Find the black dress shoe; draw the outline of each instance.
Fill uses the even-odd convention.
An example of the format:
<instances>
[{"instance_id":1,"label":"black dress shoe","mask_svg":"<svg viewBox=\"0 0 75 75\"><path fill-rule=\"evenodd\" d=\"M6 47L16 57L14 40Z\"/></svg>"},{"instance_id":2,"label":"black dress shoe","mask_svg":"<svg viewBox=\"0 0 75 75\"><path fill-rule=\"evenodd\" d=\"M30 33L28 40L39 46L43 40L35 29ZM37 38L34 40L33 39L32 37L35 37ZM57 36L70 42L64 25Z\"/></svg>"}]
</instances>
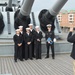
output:
<instances>
[{"instance_id":1,"label":"black dress shoe","mask_svg":"<svg viewBox=\"0 0 75 75\"><path fill-rule=\"evenodd\" d=\"M52 59L55 59L55 57L52 57Z\"/></svg>"},{"instance_id":2,"label":"black dress shoe","mask_svg":"<svg viewBox=\"0 0 75 75\"><path fill-rule=\"evenodd\" d=\"M38 58L35 59L38 60Z\"/></svg>"},{"instance_id":3,"label":"black dress shoe","mask_svg":"<svg viewBox=\"0 0 75 75\"><path fill-rule=\"evenodd\" d=\"M32 60L33 60L33 58L29 58Z\"/></svg>"},{"instance_id":4,"label":"black dress shoe","mask_svg":"<svg viewBox=\"0 0 75 75\"><path fill-rule=\"evenodd\" d=\"M47 58L49 58L49 56L44 57Z\"/></svg>"},{"instance_id":5,"label":"black dress shoe","mask_svg":"<svg viewBox=\"0 0 75 75\"><path fill-rule=\"evenodd\" d=\"M35 58L35 55L31 56L34 58Z\"/></svg>"},{"instance_id":6,"label":"black dress shoe","mask_svg":"<svg viewBox=\"0 0 75 75\"><path fill-rule=\"evenodd\" d=\"M43 58L38 58L41 59Z\"/></svg>"},{"instance_id":7,"label":"black dress shoe","mask_svg":"<svg viewBox=\"0 0 75 75\"><path fill-rule=\"evenodd\" d=\"M20 59L20 61L25 61L22 59Z\"/></svg>"},{"instance_id":8,"label":"black dress shoe","mask_svg":"<svg viewBox=\"0 0 75 75\"><path fill-rule=\"evenodd\" d=\"M24 59L27 60L29 59Z\"/></svg>"},{"instance_id":9,"label":"black dress shoe","mask_svg":"<svg viewBox=\"0 0 75 75\"><path fill-rule=\"evenodd\" d=\"M17 62L17 60L14 61Z\"/></svg>"}]
</instances>

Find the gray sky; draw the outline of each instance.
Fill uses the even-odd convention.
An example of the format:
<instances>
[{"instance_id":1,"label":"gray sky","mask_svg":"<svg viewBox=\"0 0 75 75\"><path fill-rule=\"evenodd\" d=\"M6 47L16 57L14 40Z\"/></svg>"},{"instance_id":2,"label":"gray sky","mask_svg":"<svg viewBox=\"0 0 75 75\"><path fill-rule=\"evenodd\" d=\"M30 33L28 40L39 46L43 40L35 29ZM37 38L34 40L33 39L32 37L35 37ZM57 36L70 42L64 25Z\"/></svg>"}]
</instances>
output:
<instances>
[{"instance_id":1,"label":"gray sky","mask_svg":"<svg viewBox=\"0 0 75 75\"><path fill-rule=\"evenodd\" d=\"M57 0L35 0L34 5L33 3L32 11L41 11L43 9L50 9ZM75 0L68 0L64 7L61 9L71 10L75 10Z\"/></svg>"}]
</instances>

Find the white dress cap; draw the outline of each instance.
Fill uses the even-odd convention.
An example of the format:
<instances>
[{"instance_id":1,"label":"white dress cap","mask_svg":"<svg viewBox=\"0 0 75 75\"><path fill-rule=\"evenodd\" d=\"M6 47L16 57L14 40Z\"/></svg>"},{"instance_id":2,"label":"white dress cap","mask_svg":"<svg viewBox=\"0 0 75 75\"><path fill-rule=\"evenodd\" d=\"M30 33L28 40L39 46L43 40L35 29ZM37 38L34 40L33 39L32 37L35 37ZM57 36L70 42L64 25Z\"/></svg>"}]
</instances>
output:
<instances>
[{"instance_id":1,"label":"white dress cap","mask_svg":"<svg viewBox=\"0 0 75 75\"><path fill-rule=\"evenodd\" d=\"M26 30L30 30L30 28L26 28Z\"/></svg>"},{"instance_id":2,"label":"white dress cap","mask_svg":"<svg viewBox=\"0 0 75 75\"><path fill-rule=\"evenodd\" d=\"M47 27L51 27L53 25L49 24L48 23Z\"/></svg>"},{"instance_id":3,"label":"white dress cap","mask_svg":"<svg viewBox=\"0 0 75 75\"><path fill-rule=\"evenodd\" d=\"M29 24L29 26L33 26L33 24Z\"/></svg>"},{"instance_id":4,"label":"white dress cap","mask_svg":"<svg viewBox=\"0 0 75 75\"><path fill-rule=\"evenodd\" d=\"M19 28L23 28L23 26L19 26Z\"/></svg>"},{"instance_id":5,"label":"white dress cap","mask_svg":"<svg viewBox=\"0 0 75 75\"><path fill-rule=\"evenodd\" d=\"M17 32L21 30L19 29L14 30Z\"/></svg>"},{"instance_id":6,"label":"white dress cap","mask_svg":"<svg viewBox=\"0 0 75 75\"><path fill-rule=\"evenodd\" d=\"M39 26L35 26L35 28L39 28Z\"/></svg>"}]
</instances>

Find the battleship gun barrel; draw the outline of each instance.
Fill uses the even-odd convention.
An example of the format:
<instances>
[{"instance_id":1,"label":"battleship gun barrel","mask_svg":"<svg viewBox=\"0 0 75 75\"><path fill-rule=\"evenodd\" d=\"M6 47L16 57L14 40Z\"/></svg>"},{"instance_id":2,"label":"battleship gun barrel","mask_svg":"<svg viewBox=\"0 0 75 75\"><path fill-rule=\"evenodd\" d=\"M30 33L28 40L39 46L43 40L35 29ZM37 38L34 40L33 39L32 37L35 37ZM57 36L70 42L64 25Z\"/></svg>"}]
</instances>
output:
<instances>
[{"instance_id":1,"label":"battleship gun barrel","mask_svg":"<svg viewBox=\"0 0 75 75\"><path fill-rule=\"evenodd\" d=\"M27 16L30 15L31 10L34 0L25 0L20 10L20 12L23 16Z\"/></svg>"},{"instance_id":2,"label":"battleship gun barrel","mask_svg":"<svg viewBox=\"0 0 75 75\"><path fill-rule=\"evenodd\" d=\"M8 4L5 10L8 11L13 11L12 6L12 0L9 0L8 3Z\"/></svg>"},{"instance_id":3,"label":"battleship gun barrel","mask_svg":"<svg viewBox=\"0 0 75 75\"><path fill-rule=\"evenodd\" d=\"M11 9L12 5L12 0L9 0L8 4L8 8L9 6Z\"/></svg>"},{"instance_id":4,"label":"battleship gun barrel","mask_svg":"<svg viewBox=\"0 0 75 75\"><path fill-rule=\"evenodd\" d=\"M25 0L20 10L19 10L15 13L15 17L14 28L17 29L19 25L22 25L24 29L27 27L28 27L28 25L30 22L30 14L32 6L34 2L34 0ZM17 17L16 15L17 13Z\"/></svg>"},{"instance_id":5,"label":"battleship gun barrel","mask_svg":"<svg viewBox=\"0 0 75 75\"><path fill-rule=\"evenodd\" d=\"M39 16L40 26L43 32L44 30L44 32L48 30L47 29L46 25L48 24L52 24L52 29L53 31L55 27L54 22L55 19L57 15L62 8L68 0L57 0L57 1L51 9L47 10L45 9L40 12Z\"/></svg>"}]
</instances>

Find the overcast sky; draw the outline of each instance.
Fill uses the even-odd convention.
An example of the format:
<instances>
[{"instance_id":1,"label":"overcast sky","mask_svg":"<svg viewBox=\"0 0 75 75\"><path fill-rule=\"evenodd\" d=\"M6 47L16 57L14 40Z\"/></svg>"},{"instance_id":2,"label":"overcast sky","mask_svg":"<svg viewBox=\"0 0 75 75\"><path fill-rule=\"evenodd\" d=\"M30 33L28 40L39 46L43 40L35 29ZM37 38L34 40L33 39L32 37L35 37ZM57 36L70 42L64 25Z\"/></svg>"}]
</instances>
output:
<instances>
[{"instance_id":1,"label":"overcast sky","mask_svg":"<svg viewBox=\"0 0 75 75\"><path fill-rule=\"evenodd\" d=\"M48 9L52 7L53 5L57 0L35 0L32 8L32 11L39 11L43 9ZM61 9L71 10L75 10L75 0L68 0L64 7Z\"/></svg>"}]
</instances>

